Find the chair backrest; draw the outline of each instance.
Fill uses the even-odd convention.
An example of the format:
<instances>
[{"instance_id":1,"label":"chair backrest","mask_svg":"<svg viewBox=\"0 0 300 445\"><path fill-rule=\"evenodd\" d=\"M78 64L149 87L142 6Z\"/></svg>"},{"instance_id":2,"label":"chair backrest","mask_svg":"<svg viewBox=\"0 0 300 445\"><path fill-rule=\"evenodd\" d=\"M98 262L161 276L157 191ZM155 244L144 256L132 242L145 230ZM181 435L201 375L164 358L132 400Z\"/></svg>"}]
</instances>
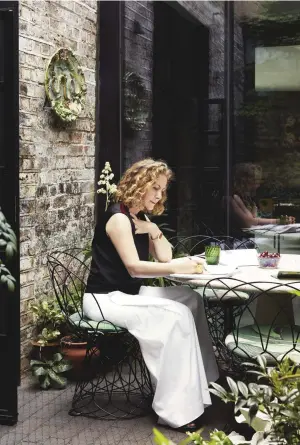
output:
<instances>
[{"instance_id":1,"label":"chair backrest","mask_svg":"<svg viewBox=\"0 0 300 445\"><path fill-rule=\"evenodd\" d=\"M95 300L95 306L99 312L97 316L98 321L88 319L85 315L83 309L83 297L85 292L87 280L89 275L91 258L86 256L86 252L80 249L70 249L62 251L56 251L49 254L47 258L47 262L51 280L57 301L72 331L80 337L84 337L88 341L94 337L94 340L105 333L117 333L123 330L107 319L106 320L96 295L92 294L88 295Z\"/></svg>"},{"instance_id":2,"label":"chair backrest","mask_svg":"<svg viewBox=\"0 0 300 445\"><path fill-rule=\"evenodd\" d=\"M82 298L84 293L89 272L89 261L86 262L84 252L80 249L70 249L62 251L56 251L49 254L47 258L47 264L51 280L57 301L62 311L67 318L75 312L82 313Z\"/></svg>"},{"instance_id":3,"label":"chair backrest","mask_svg":"<svg viewBox=\"0 0 300 445\"><path fill-rule=\"evenodd\" d=\"M251 240L247 239L241 240L237 238L228 236L218 235L194 235L185 237L177 236L169 239L169 241L173 247L173 256L188 255L194 255L203 253L205 251L205 247L212 244L219 245L223 251L225 250L257 248L256 244Z\"/></svg>"},{"instance_id":4,"label":"chair backrest","mask_svg":"<svg viewBox=\"0 0 300 445\"><path fill-rule=\"evenodd\" d=\"M300 362L300 310L299 291L300 287L299 282L292 283L269 281L246 282L232 277L233 278L216 278L209 281L202 292L208 317L212 318L211 297L215 296L214 301L218 300L218 306L228 310L228 301L234 302L229 309L232 313L232 323L231 332L222 338L224 331L214 329L211 323L211 333L214 343L218 344L219 348L227 349L234 356L242 361L254 360L257 355L264 354L269 363L276 363L287 357L293 358ZM249 295L249 299L244 298L245 292Z\"/></svg>"}]
</instances>

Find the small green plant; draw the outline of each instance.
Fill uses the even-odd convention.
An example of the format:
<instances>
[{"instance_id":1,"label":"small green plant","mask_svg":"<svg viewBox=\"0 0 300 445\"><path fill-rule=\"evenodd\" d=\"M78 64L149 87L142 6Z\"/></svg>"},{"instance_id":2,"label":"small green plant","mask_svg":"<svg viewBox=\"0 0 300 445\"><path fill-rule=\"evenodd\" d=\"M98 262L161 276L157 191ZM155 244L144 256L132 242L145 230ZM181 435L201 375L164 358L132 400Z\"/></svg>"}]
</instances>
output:
<instances>
[{"instance_id":1,"label":"small green plant","mask_svg":"<svg viewBox=\"0 0 300 445\"><path fill-rule=\"evenodd\" d=\"M224 432L215 430L210 433L210 440L205 440L202 436L202 429L192 433L187 433L188 437L181 441L179 445L186 445L192 443L200 445L299 445L300 441L300 371L299 366L287 358L275 367L267 367L266 359L262 356L257 356L257 363L244 363L250 368L249 372L257 377L257 383L251 383L247 385L241 381L236 382L227 376L228 390L217 384L212 382L210 391L227 403L234 403L235 407L236 420L238 423L247 422L255 432L250 442L234 431L228 435ZM154 428L154 440L157 445L176 445L155 429Z\"/></svg>"},{"instance_id":2,"label":"small green plant","mask_svg":"<svg viewBox=\"0 0 300 445\"><path fill-rule=\"evenodd\" d=\"M210 432L210 436L209 440L205 440L202 436L203 429L192 433L188 431L187 435L188 437L180 441L178 445L187 445L192 443L196 445L245 445L250 442L245 441L244 437L239 435L238 433L233 432L228 435L221 431L215 430ZM153 429L154 437L154 442L158 445L176 445L175 443L164 436L161 432L155 428ZM263 445L265 444L257 442L252 445Z\"/></svg>"},{"instance_id":3,"label":"small green plant","mask_svg":"<svg viewBox=\"0 0 300 445\"><path fill-rule=\"evenodd\" d=\"M67 383L67 379L62 374L72 369L72 365L70 361L63 359L62 354L58 353L53 355L52 360L31 360L30 363L31 370L33 375L38 378L39 384L42 389L48 389L51 387L58 389L62 389L66 387Z\"/></svg>"},{"instance_id":4,"label":"small green plant","mask_svg":"<svg viewBox=\"0 0 300 445\"><path fill-rule=\"evenodd\" d=\"M42 300L30 306L34 316L34 320L36 324L37 336L38 339L37 342L40 346L46 346L49 342L57 340L61 336L60 328L64 322L64 316L54 298L50 300Z\"/></svg>"},{"instance_id":5,"label":"small green plant","mask_svg":"<svg viewBox=\"0 0 300 445\"><path fill-rule=\"evenodd\" d=\"M111 167L109 162L107 161L100 175L100 180L98 181L98 185L101 185L105 187L100 187L97 191L98 194L101 193L106 195L106 199L105 210L106 211L110 203L112 197L115 192L117 187L115 183L110 183L110 181L114 178L114 174L112 172Z\"/></svg>"},{"instance_id":6,"label":"small green plant","mask_svg":"<svg viewBox=\"0 0 300 445\"><path fill-rule=\"evenodd\" d=\"M0 255L3 251L6 260L10 260L17 252L17 239L15 234L11 227L8 223L5 217L0 208ZM0 256L0 277L0 281L2 285L7 286L7 289L12 292L14 291L16 281L7 267Z\"/></svg>"}]
</instances>

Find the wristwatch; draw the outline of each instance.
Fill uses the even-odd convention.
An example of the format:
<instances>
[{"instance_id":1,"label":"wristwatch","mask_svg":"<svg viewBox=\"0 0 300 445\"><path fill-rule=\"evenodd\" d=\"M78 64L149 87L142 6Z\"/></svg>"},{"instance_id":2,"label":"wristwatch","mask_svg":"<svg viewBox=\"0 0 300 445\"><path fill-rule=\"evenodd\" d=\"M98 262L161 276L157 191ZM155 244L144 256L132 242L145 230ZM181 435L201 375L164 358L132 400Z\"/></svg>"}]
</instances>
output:
<instances>
[{"instance_id":1,"label":"wristwatch","mask_svg":"<svg viewBox=\"0 0 300 445\"><path fill-rule=\"evenodd\" d=\"M163 235L164 234L160 231L156 237L152 238L152 236L150 236L151 240L153 241L159 239L161 239Z\"/></svg>"}]
</instances>

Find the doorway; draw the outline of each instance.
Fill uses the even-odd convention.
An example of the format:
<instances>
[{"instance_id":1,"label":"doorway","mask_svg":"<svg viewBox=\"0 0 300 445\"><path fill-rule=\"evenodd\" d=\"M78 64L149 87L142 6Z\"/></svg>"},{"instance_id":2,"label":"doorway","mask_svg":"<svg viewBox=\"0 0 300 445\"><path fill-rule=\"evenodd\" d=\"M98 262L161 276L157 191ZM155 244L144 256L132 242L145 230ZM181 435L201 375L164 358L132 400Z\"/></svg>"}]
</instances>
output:
<instances>
[{"instance_id":1,"label":"doorway","mask_svg":"<svg viewBox=\"0 0 300 445\"><path fill-rule=\"evenodd\" d=\"M205 212L205 206L201 199L203 163L201 161L205 144L205 131L207 127L207 108L209 69L209 32L207 28L199 23L175 2L166 2L156 1L154 5L153 89L153 144L152 149L154 157L166 160L175 173L176 179L171 185L168 197L168 223L179 234L190 234L199 232L197 226Z\"/></svg>"}]
</instances>

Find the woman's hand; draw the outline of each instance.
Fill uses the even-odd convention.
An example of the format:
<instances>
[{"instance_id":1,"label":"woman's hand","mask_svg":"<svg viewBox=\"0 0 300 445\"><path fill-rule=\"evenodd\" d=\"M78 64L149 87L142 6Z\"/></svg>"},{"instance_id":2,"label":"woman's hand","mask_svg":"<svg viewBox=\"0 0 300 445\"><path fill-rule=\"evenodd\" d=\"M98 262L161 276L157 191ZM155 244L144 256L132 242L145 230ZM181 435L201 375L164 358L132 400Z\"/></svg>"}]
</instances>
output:
<instances>
[{"instance_id":1,"label":"woman's hand","mask_svg":"<svg viewBox=\"0 0 300 445\"><path fill-rule=\"evenodd\" d=\"M138 234L146 234L144 233L150 234L151 238L153 238L157 236L160 232L160 231L156 224L151 222L152 221L146 221L138 219L136 215L132 214L130 214L133 220L133 222L135 226L135 233Z\"/></svg>"},{"instance_id":2,"label":"woman's hand","mask_svg":"<svg viewBox=\"0 0 300 445\"><path fill-rule=\"evenodd\" d=\"M179 260L174 260L172 261L172 265L174 268L173 274L174 273L190 274L201 273L200 270L202 269L203 271L203 266L201 266L199 271L199 264L203 265L204 259L193 257L194 258L186 257L188 258L183 258Z\"/></svg>"},{"instance_id":3,"label":"woman's hand","mask_svg":"<svg viewBox=\"0 0 300 445\"><path fill-rule=\"evenodd\" d=\"M278 224L281 224L285 225L290 224L294 224L296 222L295 217L286 215L281 215L279 219L278 220Z\"/></svg>"}]
</instances>

